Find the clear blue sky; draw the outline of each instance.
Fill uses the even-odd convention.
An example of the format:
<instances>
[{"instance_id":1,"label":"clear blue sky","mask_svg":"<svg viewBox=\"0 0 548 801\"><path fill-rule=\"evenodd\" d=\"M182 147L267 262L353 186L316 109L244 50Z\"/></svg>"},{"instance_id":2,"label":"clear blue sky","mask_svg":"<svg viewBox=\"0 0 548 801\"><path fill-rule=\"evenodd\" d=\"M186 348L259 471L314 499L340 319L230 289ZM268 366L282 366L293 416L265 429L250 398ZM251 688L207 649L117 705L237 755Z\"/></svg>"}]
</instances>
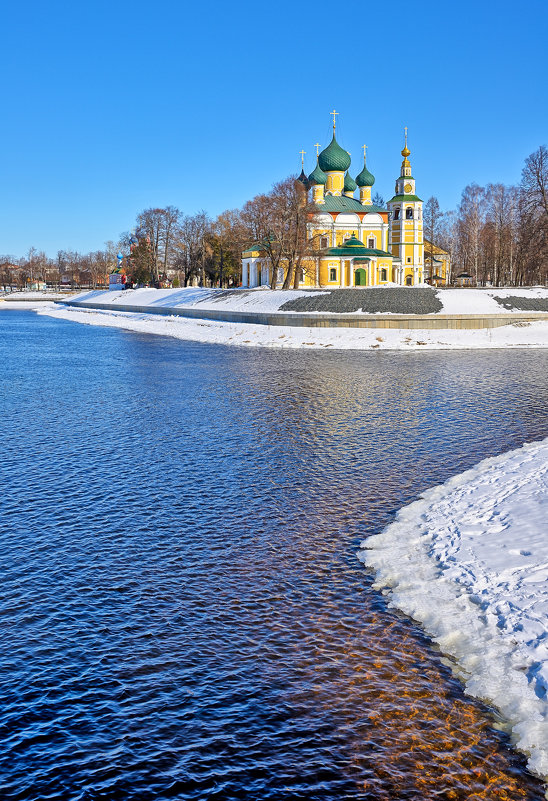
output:
<instances>
[{"instance_id":1,"label":"clear blue sky","mask_svg":"<svg viewBox=\"0 0 548 801\"><path fill-rule=\"evenodd\" d=\"M466 183L518 182L524 158L548 139L546 48L548 2L531 0L526 3L485 1L356 3L324 2L229 3L158 0L154 3L97 0L80 3L30 1L5 5L2 22L4 34L0 56L3 118L0 133L0 252L21 255L32 245L52 255L60 248L92 251L132 227L136 214L145 207L175 205L190 214L203 208L212 215L239 205L301 167L298 150L306 149L306 171L314 169L314 142L329 143L331 109L338 109L338 141L353 154L352 175L361 170L361 144L368 144L368 166L377 178L375 188L388 200L400 168L403 126L408 125L413 172L421 198L437 195L444 210L455 206Z\"/></svg>"}]
</instances>

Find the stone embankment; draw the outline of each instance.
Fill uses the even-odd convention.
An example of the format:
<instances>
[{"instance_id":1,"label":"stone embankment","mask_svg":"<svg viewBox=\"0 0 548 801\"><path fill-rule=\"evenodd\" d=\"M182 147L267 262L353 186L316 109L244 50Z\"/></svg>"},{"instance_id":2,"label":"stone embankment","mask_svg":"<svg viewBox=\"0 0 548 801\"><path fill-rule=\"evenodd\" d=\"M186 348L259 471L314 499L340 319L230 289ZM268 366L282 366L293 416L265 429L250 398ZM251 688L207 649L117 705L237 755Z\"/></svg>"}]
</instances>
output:
<instances>
[{"instance_id":1,"label":"stone embankment","mask_svg":"<svg viewBox=\"0 0 548 801\"><path fill-rule=\"evenodd\" d=\"M142 291L118 293L94 293L95 297L84 296L66 301L64 305L77 308L145 314L174 316L223 322L259 325L303 327L405 329L482 329L514 324L526 324L548 319L548 297L492 296L490 311L478 313L444 313L443 293L427 288L387 287L381 289L377 288L304 291L284 302L283 294L275 308L260 310L260 301L265 297L264 293L242 290L211 290L195 302L188 302L185 290L173 294L168 291L161 297L143 295ZM244 310L229 307L242 299L251 301ZM148 303L138 302L147 299Z\"/></svg>"}]
</instances>

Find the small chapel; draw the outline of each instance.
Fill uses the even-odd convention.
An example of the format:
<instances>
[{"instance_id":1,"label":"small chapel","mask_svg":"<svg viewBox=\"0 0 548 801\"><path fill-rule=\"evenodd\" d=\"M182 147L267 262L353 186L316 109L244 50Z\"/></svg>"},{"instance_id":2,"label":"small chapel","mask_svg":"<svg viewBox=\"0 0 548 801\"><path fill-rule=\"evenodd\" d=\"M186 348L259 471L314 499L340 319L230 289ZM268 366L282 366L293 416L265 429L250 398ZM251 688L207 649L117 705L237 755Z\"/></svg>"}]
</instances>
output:
<instances>
[{"instance_id":1,"label":"small chapel","mask_svg":"<svg viewBox=\"0 0 548 801\"><path fill-rule=\"evenodd\" d=\"M337 143L335 118L338 112L333 111L333 134L330 144L320 152L316 144L316 167L309 176L304 173L303 150L301 156L303 167L299 180L304 184L316 211L307 229L312 251L303 261L300 277L300 286L334 288L392 285L421 286L425 280L423 225L423 201L417 196L409 158L406 127L400 174L396 179L394 196L383 206L373 205L372 190L375 180L366 163L366 148L364 144L363 169L353 178L350 173L351 155ZM270 284L271 268L268 257L258 242L242 253L242 287L256 287Z\"/></svg>"}]
</instances>

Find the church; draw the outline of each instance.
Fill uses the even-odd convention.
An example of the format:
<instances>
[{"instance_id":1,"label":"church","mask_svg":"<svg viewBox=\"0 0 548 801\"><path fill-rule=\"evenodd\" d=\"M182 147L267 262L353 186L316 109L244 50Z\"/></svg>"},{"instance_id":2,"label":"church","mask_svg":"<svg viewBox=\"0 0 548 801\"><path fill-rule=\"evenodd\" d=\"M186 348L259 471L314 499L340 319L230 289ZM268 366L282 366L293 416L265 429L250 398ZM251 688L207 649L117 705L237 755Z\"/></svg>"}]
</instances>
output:
<instances>
[{"instance_id":1,"label":"church","mask_svg":"<svg viewBox=\"0 0 548 801\"><path fill-rule=\"evenodd\" d=\"M307 229L312 252L302 262L299 286L334 288L389 285L422 286L425 278L423 226L423 202L415 193L415 180L412 175L406 128L400 175L396 178L394 195L384 207L374 205L371 196L375 178L366 165L366 148L364 144L363 168L353 179L350 173L351 157L336 141L335 111L333 115L333 135L330 144L320 152L318 143L316 167L308 178L302 170L299 179L305 186L317 211ZM271 277L269 260L258 242L242 253L242 287L255 287L270 284Z\"/></svg>"}]
</instances>

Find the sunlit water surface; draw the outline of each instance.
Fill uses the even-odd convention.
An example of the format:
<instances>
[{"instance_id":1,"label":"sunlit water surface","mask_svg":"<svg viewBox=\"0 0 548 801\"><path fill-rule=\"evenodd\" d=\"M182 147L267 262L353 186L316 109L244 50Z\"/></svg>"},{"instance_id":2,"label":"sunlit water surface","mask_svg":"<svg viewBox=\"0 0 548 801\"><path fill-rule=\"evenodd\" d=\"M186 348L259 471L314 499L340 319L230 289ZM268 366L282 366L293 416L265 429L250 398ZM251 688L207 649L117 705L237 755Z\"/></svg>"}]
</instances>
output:
<instances>
[{"instance_id":1,"label":"sunlit water surface","mask_svg":"<svg viewBox=\"0 0 548 801\"><path fill-rule=\"evenodd\" d=\"M548 435L546 359L542 351L427 353L342 353L223 348L85 326L18 311L0 312L1 496L0 798L5 799L224 799L330 799L543 799L542 784L527 773L524 758L514 753L489 710L467 697L417 625L389 610L355 555L362 538L383 528L400 508L426 489L488 457Z\"/></svg>"}]
</instances>

